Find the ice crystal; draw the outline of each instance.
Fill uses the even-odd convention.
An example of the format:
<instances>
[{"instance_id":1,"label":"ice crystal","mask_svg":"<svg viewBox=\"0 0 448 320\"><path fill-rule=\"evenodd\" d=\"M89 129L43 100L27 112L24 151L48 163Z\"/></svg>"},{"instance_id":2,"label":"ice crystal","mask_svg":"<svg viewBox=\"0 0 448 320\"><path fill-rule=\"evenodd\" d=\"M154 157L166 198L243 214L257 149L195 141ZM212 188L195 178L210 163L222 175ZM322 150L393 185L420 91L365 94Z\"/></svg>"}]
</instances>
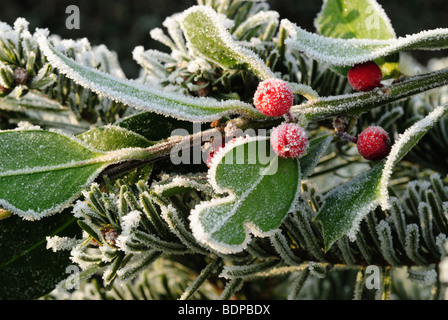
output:
<instances>
[{"instance_id":1,"label":"ice crystal","mask_svg":"<svg viewBox=\"0 0 448 320\"><path fill-rule=\"evenodd\" d=\"M396 164L405 154L410 148L405 146L418 136L423 134L439 120L447 111L447 106L442 106L435 109L423 119L407 129L398 138L392 147L389 155L386 160L379 186L380 198L380 204L383 210L389 209L390 207L388 192L388 185L393 169Z\"/></svg>"},{"instance_id":2,"label":"ice crystal","mask_svg":"<svg viewBox=\"0 0 448 320\"><path fill-rule=\"evenodd\" d=\"M280 23L288 32L290 36L285 42L290 48L303 52L308 56L314 59L336 66L352 66L359 63L375 60L377 58L387 56L400 51L413 49L430 50L442 49L448 47L448 29L440 29L428 30L415 34L388 40L360 39L346 39L330 38L304 30L288 20L284 19Z\"/></svg>"},{"instance_id":3,"label":"ice crystal","mask_svg":"<svg viewBox=\"0 0 448 320\"><path fill-rule=\"evenodd\" d=\"M62 250L70 250L79 243L79 240L78 240L74 238L55 236L49 237L50 236L46 237L47 244L46 249L50 249L54 252L56 252Z\"/></svg>"}]
</instances>

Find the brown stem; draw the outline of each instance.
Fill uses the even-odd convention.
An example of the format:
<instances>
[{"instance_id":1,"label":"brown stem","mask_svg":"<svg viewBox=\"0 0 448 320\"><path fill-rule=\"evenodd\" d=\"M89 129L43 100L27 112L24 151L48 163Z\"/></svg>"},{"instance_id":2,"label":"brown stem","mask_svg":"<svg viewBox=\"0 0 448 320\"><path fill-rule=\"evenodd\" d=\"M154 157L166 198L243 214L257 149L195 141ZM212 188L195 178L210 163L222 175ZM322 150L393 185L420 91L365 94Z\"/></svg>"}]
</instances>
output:
<instances>
[{"instance_id":1,"label":"brown stem","mask_svg":"<svg viewBox=\"0 0 448 320\"><path fill-rule=\"evenodd\" d=\"M217 127L185 136L173 136L154 145L143 150L149 155L145 159L137 160L130 159L129 161L124 162L110 166L100 174L99 178L103 179L104 176L108 176L109 178L113 178L128 172L132 170L168 157L171 151L175 147L190 148L193 146L207 142L213 137L219 135L223 135L223 126L219 126Z\"/></svg>"}]
</instances>

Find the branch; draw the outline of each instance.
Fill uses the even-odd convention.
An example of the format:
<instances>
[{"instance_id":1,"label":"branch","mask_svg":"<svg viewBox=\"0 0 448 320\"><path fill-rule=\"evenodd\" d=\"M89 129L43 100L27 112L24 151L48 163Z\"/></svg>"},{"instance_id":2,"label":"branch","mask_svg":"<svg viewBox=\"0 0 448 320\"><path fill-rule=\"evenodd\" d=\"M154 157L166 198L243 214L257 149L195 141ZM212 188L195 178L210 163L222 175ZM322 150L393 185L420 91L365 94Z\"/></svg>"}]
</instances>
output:
<instances>
[{"instance_id":1,"label":"branch","mask_svg":"<svg viewBox=\"0 0 448 320\"><path fill-rule=\"evenodd\" d=\"M356 115L374 108L424 92L448 84L448 67L441 70L420 75L410 77L386 87L376 89L372 91L366 92L319 98L297 106L293 106L291 111L299 115L303 115L310 121L319 121L343 114Z\"/></svg>"}]
</instances>

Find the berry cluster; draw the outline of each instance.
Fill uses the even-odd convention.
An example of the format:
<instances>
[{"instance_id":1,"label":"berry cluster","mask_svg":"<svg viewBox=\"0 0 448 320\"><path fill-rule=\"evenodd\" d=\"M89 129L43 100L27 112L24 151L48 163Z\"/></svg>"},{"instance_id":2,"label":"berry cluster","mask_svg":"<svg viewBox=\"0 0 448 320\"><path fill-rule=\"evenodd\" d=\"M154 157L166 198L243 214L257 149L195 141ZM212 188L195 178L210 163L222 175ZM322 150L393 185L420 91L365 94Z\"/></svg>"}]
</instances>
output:
<instances>
[{"instance_id":1,"label":"berry cluster","mask_svg":"<svg viewBox=\"0 0 448 320\"><path fill-rule=\"evenodd\" d=\"M279 79L269 79L260 82L254 95L253 102L256 108L265 115L272 117L276 117L290 115L290 110L293 104L294 97L292 89L287 82ZM335 126L337 134L342 138L357 144L358 151L365 159L370 160L377 161L386 157L390 151L390 139L388 134L383 128L376 126L367 127L357 138L351 136L345 131L346 123L344 122ZM284 122L273 129L270 138L272 147L278 156L285 158L299 158L305 154L309 146L308 136L305 130L299 125L293 122ZM372 90L380 85L381 77L381 69L373 62L368 62L363 64L355 65L348 73L348 80L355 90L362 91ZM210 166L210 162L216 151L225 146L220 144L213 147L207 160L207 165Z\"/></svg>"},{"instance_id":2,"label":"berry cluster","mask_svg":"<svg viewBox=\"0 0 448 320\"><path fill-rule=\"evenodd\" d=\"M292 90L288 83L279 79L268 79L260 82L254 95L253 102L256 108L265 115L272 117L277 117L289 114L294 100L294 95ZM295 123L283 123L273 129L271 135L271 145L273 149L280 157L287 158L297 158L304 155L309 145L308 137L306 132L302 127Z\"/></svg>"}]
</instances>

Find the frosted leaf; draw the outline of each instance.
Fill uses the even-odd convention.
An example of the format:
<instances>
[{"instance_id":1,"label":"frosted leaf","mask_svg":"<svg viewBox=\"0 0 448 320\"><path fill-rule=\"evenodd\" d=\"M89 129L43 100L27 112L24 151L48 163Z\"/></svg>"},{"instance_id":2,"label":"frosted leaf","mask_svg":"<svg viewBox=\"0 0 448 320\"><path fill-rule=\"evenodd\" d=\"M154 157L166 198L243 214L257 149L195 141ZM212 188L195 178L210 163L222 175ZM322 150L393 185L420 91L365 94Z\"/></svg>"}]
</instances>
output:
<instances>
[{"instance_id":1,"label":"frosted leaf","mask_svg":"<svg viewBox=\"0 0 448 320\"><path fill-rule=\"evenodd\" d=\"M300 171L298 159L284 159L273 156L272 149L268 158L257 156L265 150L270 150L270 142L265 138L256 137L254 138L240 138L220 149L214 156L210 166L209 174L209 181L215 192L227 196L202 202L195 207L190 216L190 226L196 239L218 251L224 253L238 252L244 249L250 241L252 235L263 237L269 236L276 232L287 213L292 209L300 191Z\"/></svg>"},{"instance_id":2,"label":"frosted leaf","mask_svg":"<svg viewBox=\"0 0 448 320\"><path fill-rule=\"evenodd\" d=\"M358 0L354 1L344 0L326 0L323 4L321 11L315 20L315 24L317 32L326 37L333 38L348 39L352 38L363 39L392 39L396 38L394 30L388 17L380 5L374 0ZM379 58L375 59L375 63L380 67L383 75L383 80L397 76L398 70L399 54L385 58ZM348 73L349 67L338 67L332 66L333 70L344 76Z\"/></svg>"},{"instance_id":3,"label":"frosted leaf","mask_svg":"<svg viewBox=\"0 0 448 320\"><path fill-rule=\"evenodd\" d=\"M70 205L81 193L83 189L93 181L105 167L113 163L118 163L131 158L138 153L143 156L142 149L135 148L122 149L117 151L106 153L93 149L72 136L54 132L39 130L12 130L0 132L0 206L28 220L36 220L56 213Z\"/></svg>"},{"instance_id":4,"label":"frosted leaf","mask_svg":"<svg viewBox=\"0 0 448 320\"><path fill-rule=\"evenodd\" d=\"M171 38L174 42L178 50L182 52L183 54L187 54L187 49L185 39L184 39L182 31L179 24L179 19L181 14L178 13L166 18L163 23L163 26L166 27L169 34Z\"/></svg>"},{"instance_id":5,"label":"frosted leaf","mask_svg":"<svg viewBox=\"0 0 448 320\"><path fill-rule=\"evenodd\" d=\"M131 280L136 277L139 273L141 271L157 258L161 254L153 250L149 250L133 256L126 265L126 266L122 268L117 271L117 275L121 278L121 280L127 281Z\"/></svg>"},{"instance_id":6,"label":"frosted leaf","mask_svg":"<svg viewBox=\"0 0 448 320\"><path fill-rule=\"evenodd\" d=\"M416 267L412 267L408 269L408 276L410 280L419 285L424 286L430 286L434 285L437 281L437 271L434 269L420 268Z\"/></svg>"},{"instance_id":7,"label":"frosted leaf","mask_svg":"<svg viewBox=\"0 0 448 320\"><path fill-rule=\"evenodd\" d=\"M234 32L233 35L237 37L237 38L241 38L244 34L247 31L258 27L262 25L267 24L273 21L278 23L279 13L275 11L262 11L250 16L249 17L246 21L242 22Z\"/></svg>"},{"instance_id":8,"label":"frosted leaf","mask_svg":"<svg viewBox=\"0 0 448 320\"><path fill-rule=\"evenodd\" d=\"M400 263L399 259L397 258L396 253L394 249L393 242L391 227L385 220L381 220L376 227L376 229L381 246L380 247L382 253L385 259L393 266L399 265Z\"/></svg>"},{"instance_id":9,"label":"frosted leaf","mask_svg":"<svg viewBox=\"0 0 448 320\"><path fill-rule=\"evenodd\" d=\"M389 199L388 186L389 180L392 174L392 171L395 166L428 131L443 117L448 113L448 104L434 109L430 114L407 129L406 129L404 133L399 135L391 149L391 150L385 162L384 167L379 186L380 199L379 199L382 209L386 210L390 208Z\"/></svg>"},{"instance_id":10,"label":"frosted leaf","mask_svg":"<svg viewBox=\"0 0 448 320\"><path fill-rule=\"evenodd\" d=\"M418 225L413 223L408 225L406 229L405 249L406 253L411 260L418 264L427 265L428 261L420 253L421 248L420 241L420 230Z\"/></svg>"},{"instance_id":11,"label":"frosted leaf","mask_svg":"<svg viewBox=\"0 0 448 320\"><path fill-rule=\"evenodd\" d=\"M346 39L350 38L367 39L389 39L397 37L390 20L381 6L376 0L359 0L353 1L345 0L341 1L329 0L325 0L320 11L315 20L314 24L319 33L332 38L342 38Z\"/></svg>"},{"instance_id":12,"label":"frosted leaf","mask_svg":"<svg viewBox=\"0 0 448 320\"><path fill-rule=\"evenodd\" d=\"M153 39L162 43L172 49L172 50L176 50L176 46L172 40L166 35L164 33L162 29L160 28L155 28L150 31L150 35Z\"/></svg>"},{"instance_id":13,"label":"frosted leaf","mask_svg":"<svg viewBox=\"0 0 448 320\"><path fill-rule=\"evenodd\" d=\"M327 251L335 241L343 235L347 235L352 241L356 239L356 235L359 229L359 225L364 217L378 206L378 185L384 164L380 163L371 169L353 178L347 182L333 189L325 196L323 204L316 218L322 223L325 248Z\"/></svg>"},{"instance_id":14,"label":"frosted leaf","mask_svg":"<svg viewBox=\"0 0 448 320\"><path fill-rule=\"evenodd\" d=\"M231 35L225 27L222 22L221 16L211 8L206 6L193 6L185 11L179 19L182 28L187 41L188 48L206 59L212 61L225 69L231 69L240 66L245 66L255 73L260 79L275 78L274 74L254 52L240 46L233 40Z\"/></svg>"},{"instance_id":15,"label":"frosted leaf","mask_svg":"<svg viewBox=\"0 0 448 320\"><path fill-rule=\"evenodd\" d=\"M50 249L54 252L60 251L63 250L70 250L78 244L79 244L79 240L78 240L74 238L55 236L49 237L48 235L46 238L47 244L46 249Z\"/></svg>"},{"instance_id":16,"label":"frosted leaf","mask_svg":"<svg viewBox=\"0 0 448 320\"><path fill-rule=\"evenodd\" d=\"M281 24L287 31L290 37L285 40L285 44L292 49L297 50L316 60L327 63L334 66L349 66L387 56L405 50L436 50L448 48L448 29L437 29L425 31L416 34L385 40L363 39L344 39L330 38L306 31L286 19L282 19Z\"/></svg>"},{"instance_id":17,"label":"frosted leaf","mask_svg":"<svg viewBox=\"0 0 448 320\"><path fill-rule=\"evenodd\" d=\"M241 101L235 100L220 101L210 98L199 98L186 96L167 91L160 88L150 87L134 81L118 78L112 75L93 69L83 66L63 55L50 45L45 37L40 37L39 42L41 49L47 57L49 61L65 75L84 87L113 100L118 101L136 108L159 113L181 119L196 122L210 121L218 119L225 115L238 114L246 116L253 119L261 119L266 118L251 105Z\"/></svg>"},{"instance_id":18,"label":"frosted leaf","mask_svg":"<svg viewBox=\"0 0 448 320\"><path fill-rule=\"evenodd\" d=\"M155 193L162 196L166 197L171 195L171 193L176 193L180 190L187 190L191 189L200 191L210 195L214 194L210 192L208 184L202 182L196 181L191 178L180 176L173 177L167 178L164 182L160 183L155 183L151 186L151 190Z\"/></svg>"}]
</instances>

